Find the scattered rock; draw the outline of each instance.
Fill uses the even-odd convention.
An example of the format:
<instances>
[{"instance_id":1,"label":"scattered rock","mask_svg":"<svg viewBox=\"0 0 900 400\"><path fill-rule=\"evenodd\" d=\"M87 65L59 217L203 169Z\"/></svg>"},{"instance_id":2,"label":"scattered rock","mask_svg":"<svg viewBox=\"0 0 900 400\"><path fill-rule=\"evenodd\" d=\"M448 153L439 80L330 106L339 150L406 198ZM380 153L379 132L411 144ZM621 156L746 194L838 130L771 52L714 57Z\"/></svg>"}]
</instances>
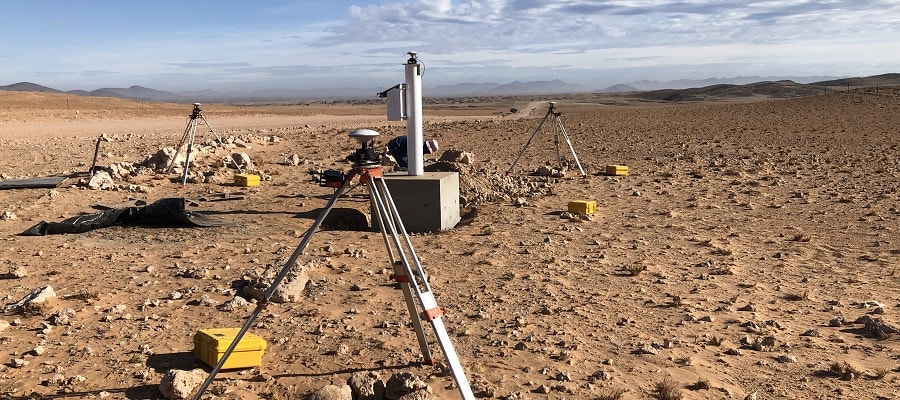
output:
<instances>
[{"instance_id":1,"label":"scattered rock","mask_svg":"<svg viewBox=\"0 0 900 400\"><path fill-rule=\"evenodd\" d=\"M153 155L146 158L141 164L143 166L158 172L162 172L171 166L173 167L178 166L183 166L186 159L184 152L179 152L173 147L169 147L160 149ZM178 154L176 159L176 153Z\"/></svg>"},{"instance_id":2,"label":"scattered rock","mask_svg":"<svg viewBox=\"0 0 900 400\"><path fill-rule=\"evenodd\" d=\"M867 336L879 339L885 339L894 334L900 333L897 327L892 326L886 323L880 318L873 318L867 315L866 315L857 320L857 324L861 319L865 325L864 330Z\"/></svg>"},{"instance_id":3,"label":"scattered rock","mask_svg":"<svg viewBox=\"0 0 900 400\"><path fill-rule=\"evenodd\" d=\"M783 354L776 357L776 361L783 363L796 363L797 361L796 357L787 354Z\"/></svg>"},{"instance_id":4,"label":"scattered rock","mask_svg":"<svg viewBox=\"0 0 900 400\"><path fill-rule=\"evenodd\" d=\"M48 320L51 324L59 326L72 325L71 319L76 316L76 311L71 308L66 308L58 311L52 314Z\"/></svg>"},{"instance_id":5,"label":"scattered rock","mask_svg":"<svg viewBox=\"0 0 900 400\"><path fill-rule=\"evenodd\" d=\"M115 189L116 183L113 179L109 172L103 171L96 171L89 181L88 179L87 185L88 189L99 190L110 190Z\"/></svg>"},{"instance_id":6,"label":"scattered rock","mask_svg":"<svg viewBox=\"0 0 900 400\"><path fill-rule=\"evenodd\" d=\"M752 346L754 350L759 351L766 351L766 352L774 350L776 344L776 340L774 336L767 336L763 337L757 337L754 341Z\"/></svg>"},{"instance_id":7,"label":"scattered rock","mask_svg":"<svg viewBox=\"0 0 900 400\"><path fill-rule=\"evenodd\" d=\"M16 266L18 267L11 268L9 272L6 276L10 278L16 279L20 279L26 277L28 274L26 267L22 266Z\"/></svg>"},{"instance_id":8,"label":"scattered rock","mask_svg":"<svg viewBox=\"0 0 900 400\"><path fill-rule=\"evenodd\" d=\"M392 375L385 385L385 399L392 400L398 400L407 395L412 393L421 391L430 394L431 388L423 381L410 372L402 372Z\"/></svg>"},{"instance_id":9,"label":"scattered rock","mask_svg":"<svg viewBox=\"0 0 900 400\"><path fill-rule=\"evenodd\" d=\"M317 390L304 397L305 400L353 400L353 394L350 385L328 385Z\"/></svg>"},{"instance_id":10,"label":"scattered rock","mask_svg":"<svg viewBox=\"0 0 900 400\"><path fill-rule=\"evenodd\" d=\"M56 294L52 286L45 286L45 287L34 290L17 302L6 305L5 310L9 311L20 310L28 306L35 306L39 307L50 300L56 298Z\"/></svg>"},{"instance_id":11,"label":"scattered rock","mask_svg":"<svg viewBox=\"0 0 900 400\"><path fill-rule=\"evenodd\" d=\"M813 337L820 337L820 332L816 329L809 329L800 334L800 336Z\"/></svg>"},{"instance_id":12,"label":"scattered rock","mask_svg":"<svg viewBox=\"0 0 900 400\"><path fill-rule=\"evenodd\" d=\"M374 371L361 371L352 373L347 382L353 393L355 399L360 400L380 400L384 397L385 389L385 385L378 373Z\"/></svg>"},{"instance_id":13,"label":"scattered rock","mask_svg":"<svg viewBox=\"0 0 900 400\"><path fill-rule=\"evenodd\" d=\"M300 165L302 161L300 157L295 153L288 157L284 160L283 164L289 166L298 166Z\"/></svg>"},{"instance_id":14,"label":"scattered rock","mask_svg":"<svg viewBox=\"0 0 900 400\"><path fill-rule=\"evenodd\" d=\"M302 299L304 290L309 280L309 272L315 264L314 261L302 266L296 266L290 270L272 294L270 301L276 303L281 303L298 302ZM264 295L270 284L280 270L280 267L270 266L263 275L255 278L243 290L244 294L253 298L260 302L263 299Z\"/></svg>"},{"instance_id":15,"label":"scattered rock","mask_svg":"<svg viewBox=\"0 0 900 400\"><path fill-rule=\"evenodd\" d=\"M6 364L10 367L15 368L22 368L30 364L31 363L27 360L23 358L13 358Z\"/></svg>"},{"instance_id":16,"label":"scattered rock","mask_svg":"<svg viewBox=\"0 0 900 400\"><path fill-rule=\"evenodd\" d=\"M40 345L38 345L28 353L34 356L38 356L43 355L46 351L45 347Z\"/></svg>"},{"instance_id":17,"label":"scattered rock","mask_svg":"<svg viewBox=\"0 0 900 400\"><path fill-rule=\"evenodd\" d=\"M227 301L216 308L221 311L229 312L240 311L246 308L250 304L247 300L240 296L236 296L228 301Z\"/></svg>"},{"instance_id":18,"label":"scattered rock","mask_svg":"<svg viewBox=\"0 0 900 400\"><path fill-rule=\"evenodd\" d=\"M249 155L245 153L232 153L231 158L237 165L243 169L253 169L253 164ZM228 166L233 166L233 164L229 162Z\"/></svg>"},{"instance_id":19,"label":"scattered rock","mask_svg":"<svg viewBox=\"0 0 900 400\"><path fill-rule=\"evenodd\" d=\"M18 219L15 213L8 211L3 211L5 212L0 213L0 220L14 220Z\"/></svg>"},{"instance_id":20,"label":"scattered rock","mask_svg":"<svg viewBox=\"0 0 900 400\"><path fill-rule=\"evenodd\" d=\"M160 393L167 399L174 400L186 399L190 398L196 389L203 383L207 376L206 372L202 369L197 368L189 371L179 370L170 370L165 373L159 386Z\"/></svg>"}]
</instances>

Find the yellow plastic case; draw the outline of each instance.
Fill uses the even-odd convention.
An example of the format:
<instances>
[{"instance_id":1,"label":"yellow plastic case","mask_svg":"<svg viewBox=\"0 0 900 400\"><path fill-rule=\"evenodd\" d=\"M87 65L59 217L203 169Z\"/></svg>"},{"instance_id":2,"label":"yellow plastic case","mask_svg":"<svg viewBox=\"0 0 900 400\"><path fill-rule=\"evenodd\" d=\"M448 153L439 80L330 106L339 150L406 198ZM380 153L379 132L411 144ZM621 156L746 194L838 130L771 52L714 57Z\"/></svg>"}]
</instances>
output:
<instances>
[{"instance_id":1,"label":"yellow plastic case","mask_svg":"<svg viewBox=\"0 0 900 400\"><path fill-rule=\"evenodd\" d=\"M229 347L240 330L239 328L213 328L199 330L194 336L194 355L209 366L214 367L220 362L223 354ZM262 356L266 347L266 342L259 336L246 332L239 343L221 369L233 369L257 367L261 364Z\"/></svg>"},{"instance_id":2,"label":"yellow plastic case","mask_svg":"<svg viewBox=\"0 0 900 400\"><path fill-rule=\"evenodd\" d=\"M628 166L622 165L607 165L605 168L605 175L611 175L624 176L629 174Z\"/></svg>"},{"instance_id":3,"label":"yellow plastic case","mask_svg":"<svg viewBox=\"0 0 900 400\"><path fill-rule=\"evenodd\" d=\"M249 187L250 186L259 186L260 182L260 176L256 175L248 174L235 174L234 179L235 184L239 186Z\"/></svg>"},{"instance_id":4,"label":"yellow plastic case","mask_svg":"<svg viewBox=\"0 0 900 400\"><path fill-rule=\"evenodd\" d=\"M592 200L576 200L568 202L568 208L569 212L590 215L594 214L596 211L596 202Z\"/></svg>"}]
</instances>

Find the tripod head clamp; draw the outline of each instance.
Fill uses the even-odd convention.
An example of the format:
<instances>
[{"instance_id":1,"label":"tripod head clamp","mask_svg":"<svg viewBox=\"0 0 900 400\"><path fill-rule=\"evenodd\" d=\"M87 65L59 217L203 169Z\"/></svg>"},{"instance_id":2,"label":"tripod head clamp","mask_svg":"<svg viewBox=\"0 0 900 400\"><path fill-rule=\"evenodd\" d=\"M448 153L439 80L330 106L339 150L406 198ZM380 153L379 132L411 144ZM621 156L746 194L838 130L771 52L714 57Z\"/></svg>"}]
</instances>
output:
<instances>
[{"instance_id":1,"label":"tripod head clamp","mask_svg":"<svg viewBox=\"0 0 900 400\"><path fill-rule=\"evenodd\" d=\"M563 112L561 112L556 109L556 103L555 101L551 101L550 103L549 101L549 108L548 113L552 114L555 116L561 116Z\"/></svg>"},{"instance_id":2,"label":"tripod head clamp","mask_svg":"<svg viewBox=\"0 0 900 400\"><path fill-rule=\"evenodd\" d=\"M193 103L193 108L192 112L190 116L191 119L195 119L199 117L201 112L201 111L200 107L201 103Z\"/></svg>"}]
</instances>

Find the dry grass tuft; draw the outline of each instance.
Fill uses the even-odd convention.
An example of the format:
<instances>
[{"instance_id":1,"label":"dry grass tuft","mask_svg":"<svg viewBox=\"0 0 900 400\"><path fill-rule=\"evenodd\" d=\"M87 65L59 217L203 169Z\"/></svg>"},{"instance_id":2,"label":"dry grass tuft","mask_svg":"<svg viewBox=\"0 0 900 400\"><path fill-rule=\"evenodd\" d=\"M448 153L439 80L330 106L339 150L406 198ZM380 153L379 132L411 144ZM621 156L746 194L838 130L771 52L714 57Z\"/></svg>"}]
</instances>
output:
<instances>
[{"instance_id":1,"label":"dry grass tuft","mask_svg":"<svg viewBox=\"0 0 900 400\"><path fill-rule=\"evenodd\" d=\"M626 391L620 388L611 388L602 392L595 400L620 400Z\"/></svg>"},{"instance_id":2,"label":"dry grass tuft","mask_svg":"<svg viewBox=\"0 0 900 400\"><path fill-rule=\"evenodd\" d=\"M677 383L666 377L663 381L657 383L655 387L655 391L657 399L662 400L683 400L683 395Z\"/></svg>"}]
</instances>

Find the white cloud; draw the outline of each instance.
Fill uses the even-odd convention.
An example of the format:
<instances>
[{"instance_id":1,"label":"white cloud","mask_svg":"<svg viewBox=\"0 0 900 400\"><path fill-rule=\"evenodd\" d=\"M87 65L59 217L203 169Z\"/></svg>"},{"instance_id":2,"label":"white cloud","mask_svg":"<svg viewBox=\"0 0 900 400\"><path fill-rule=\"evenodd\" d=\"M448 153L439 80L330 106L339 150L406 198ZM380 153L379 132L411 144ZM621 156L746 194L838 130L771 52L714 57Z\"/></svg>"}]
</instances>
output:
<instances>
[{"instance_id":1,"label":"white cloud","mask_svg":"<svg viewBox=\"0 0 900 400\"><path fill-rule=\"evenodd\" d=\"M267 10L280 20L279 28L189 27L172 37L168 32L154 32L126 38L108 37L76 47L47 47L30 55L33 64L41 66L35 76L52 77L73 89L108 86L113 82L144 85L169 90L232 87L334 86L333 82L380 85L401 79L406 50L418 50L429 71L427 85L474 81L504 82L519 79L558 79L604 86L633 73L650 74L649 79L705 78L712 72L721 77L750 74L771 75L849 74L854 75L900 71L900 53L895 50L900 37L900 2L889 0L787 0L783 1L693 0L412 0L384 1L346 7L346 14L323 16L317 24L294 3ZM285 28L284 20L298 19L296 26ZM18 59L18 54L10 53L4 59Z\"/></svg>"}]
</instances>

